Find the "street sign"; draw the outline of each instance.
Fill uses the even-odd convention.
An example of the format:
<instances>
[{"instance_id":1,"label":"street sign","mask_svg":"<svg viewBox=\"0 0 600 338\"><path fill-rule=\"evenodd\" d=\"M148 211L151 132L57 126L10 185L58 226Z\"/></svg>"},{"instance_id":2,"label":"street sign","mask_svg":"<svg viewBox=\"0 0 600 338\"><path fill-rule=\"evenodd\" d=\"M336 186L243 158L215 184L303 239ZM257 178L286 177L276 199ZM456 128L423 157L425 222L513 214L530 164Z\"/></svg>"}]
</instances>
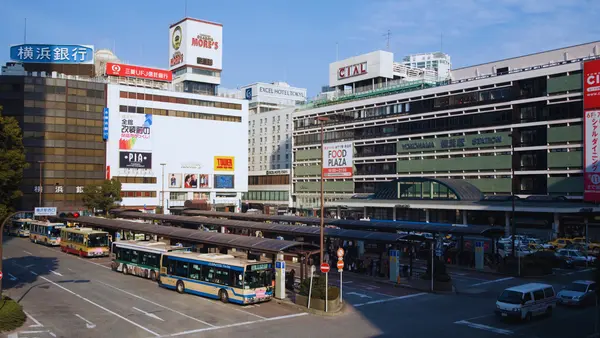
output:
<instances>
[{"instance_id":1,"label":"street sign","mask_svg":"<svg viewBox=\"0 0 600 338\"><path fill-rule=\"evenodd\" d=\"M322 263L320 266L320 271L323 273L328 273L330 269L330 267L328 263Z\"/></svg>"},{"instance_id":2,"label":"street sign","mask_svg":"<svg viewBox=\"0 0 600 338\"><path fill-rule=\"evenodd\" d=\"M342 260L338 260L337 264L338 272L342 272L344 267L344 261Z\"/></svg>"},{"instance_id":3,"label":"street sign","mask_svg":"<svg viewBox=\"0 0 600 338\"><path fill-rule=\"evenodd\" d=\"M337 257L339 258L343 257L345 252L343 248L339 248L337 251Z\"/></svg>"},{"instance_id":4,"label":"street sign","mask_svg":"<svg viewBox=\"0 0 600 338\"><path fill-rule=\"evenodd\" d=\"M0 270L0 280L2 280L3 276L3 274Z\"/></svg>"},{"instance_id":5,"label":"street sign","mask_svg":"<svg viewBox=\"0 0 600 338\"><path fill-rule=\"evenodd\" d=\"M34 210L34 216L56 216L57 214L57 208L55 207L36 207Z\"/></svg>"}]
</instances>

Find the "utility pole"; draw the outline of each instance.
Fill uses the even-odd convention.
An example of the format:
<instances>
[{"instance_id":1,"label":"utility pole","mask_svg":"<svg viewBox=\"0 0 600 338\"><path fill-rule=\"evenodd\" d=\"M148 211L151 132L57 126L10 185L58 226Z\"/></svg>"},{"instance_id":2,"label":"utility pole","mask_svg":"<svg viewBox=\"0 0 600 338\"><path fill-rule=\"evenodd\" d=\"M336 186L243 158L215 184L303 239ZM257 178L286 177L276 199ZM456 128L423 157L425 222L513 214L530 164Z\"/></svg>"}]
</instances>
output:
<instances>
[{"instance_id":1,"label":"utility pole","mask_svg":"<svg viewBox=\"0 0 600 338\"><path fill-rule=\"evenodd\" d=\"M316 118L317 122L320 123L321 131L320 130L321 146L321 164L320 187L320 245L319 243L320 251L320 263L324 263L324 179L323 175L324 163L324 123L330 119L327 117L322 116Z\"/></svg>"},{"instance_id":2,"label":"utility pole","mask_svg":"<svg viewBox=\"0 0 600 338\"><path fill-rule=\"evenodd\" d=\"M36 162L38 162L40 167L39 170L39 190L38 203L38 207L42 207L42 196L43 186L42 177L43 165L44 161L42 160L38 161Z\"/></svg>"}]
</instances>

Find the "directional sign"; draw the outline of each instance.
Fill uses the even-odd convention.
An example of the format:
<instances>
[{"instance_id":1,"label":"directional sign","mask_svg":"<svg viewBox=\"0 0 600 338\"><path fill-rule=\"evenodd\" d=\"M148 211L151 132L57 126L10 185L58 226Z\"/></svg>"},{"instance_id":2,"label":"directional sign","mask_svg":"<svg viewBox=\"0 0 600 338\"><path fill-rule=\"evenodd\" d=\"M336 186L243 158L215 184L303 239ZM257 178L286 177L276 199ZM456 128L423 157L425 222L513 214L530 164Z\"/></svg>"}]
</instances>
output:
<instances>
[{"instance_id":1,"label":"directional sign","mask_svg":"<svg viewBox=\"0 0 600 338\"><path fill-rule=\"evenodd\" d=\"M344 267L344 263L343 260L338 260L337 264L338 272L342 272Z\"/></svg>"},{"instance_id":2,"label":"directional sign","mask_svg":"<svg viewBox=\"0 0 600 338\"><path fill-rule=\"evenodd\" d=\"M330 271L330 267L328 263L322 263L320 266L320 271L323 273L328 273Z\"/></svg>"},{"instance_id":3,"label":"directional sign","mask_svg":"<svg viewBox=\"0 0 600 338\"><path fill-rule=\"evenodd\" d=\"M337 256L338 258L343 257L345 252L343 248L339 248L337 251Z\"/></svg>"},{"instance_id":4,"label":"directional sign","mask_svg":"<svg viewBox=\"0 0 600 338\"><path fill-rule=\"evenodd\" d=\"M56 216L57 214L57 208L55 207L35 207L34 212L34 216Z\"/></svg>"}]
</instances>

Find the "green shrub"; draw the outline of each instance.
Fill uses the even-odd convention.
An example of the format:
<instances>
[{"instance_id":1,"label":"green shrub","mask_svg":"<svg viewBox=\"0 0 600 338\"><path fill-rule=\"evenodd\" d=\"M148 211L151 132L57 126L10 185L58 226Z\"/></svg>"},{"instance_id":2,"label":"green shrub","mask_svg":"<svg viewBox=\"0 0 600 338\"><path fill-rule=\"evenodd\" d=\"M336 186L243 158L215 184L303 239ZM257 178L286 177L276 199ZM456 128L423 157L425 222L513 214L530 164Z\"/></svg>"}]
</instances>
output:
<instances>
[{"instance_id":1,"label":"green shrub","mask_svg":"<svg viewBox=\"0 0 600 338\"><path fill-rule=\"evenodd\" d=\"M26 319L26 315L24 313L20 304L11 299L7 297L3 297L0 301L0 332L4 332L11 331L18 328L23 325Z\"/></svg>"},{"instance_id":2,"label":"green shrub","mask_svg":"<svg viewBox=\"0 0 600 338\"><path fill-rule=\"evenodd\" d=\"M325 278L317 277L313 277L313 281L311 297L312 298L320 299L325 300ZM300 285L299 295L308 297L310 284L310 278L306 278ZM328 300L334 300L339 298L339 288L333 286L329 286L327 296Z\"/></svg>"}]
</instances>

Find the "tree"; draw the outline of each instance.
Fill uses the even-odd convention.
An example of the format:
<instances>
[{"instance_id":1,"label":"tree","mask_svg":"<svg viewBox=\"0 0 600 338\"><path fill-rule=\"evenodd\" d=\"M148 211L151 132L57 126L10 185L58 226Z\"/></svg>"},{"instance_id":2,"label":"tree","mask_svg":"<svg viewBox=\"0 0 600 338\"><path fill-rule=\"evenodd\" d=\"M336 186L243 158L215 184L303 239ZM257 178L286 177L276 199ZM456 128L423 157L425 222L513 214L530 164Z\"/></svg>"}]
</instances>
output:
<instances>
[{"instance_id":1,"label":"tree","mask_svg":"<svg viewBox=\"0 0 600 338\"><path fill-rule=\"evenodd\" d=\"M0 107L0 223L11 212L15 210L16 203L22 195L22 193L19 188L23 177L23 170L28 167L25 157L25 151L23 143L22 132L16 119L12 117L6 117L2 116L2 107Z\"/></svg>"},{"instance_id":2,"label":"tree","mask_svg":"<svg viewBox=\"0 0 600 338\"><path fill-rule=\"evenodd\" d=\"M92 184L84 187L82 200L86 207L91 210L101 210L108 215L109 210L115 206L116 202L122 201L121 194L121 182L115 179L104 180L101 185L96 185Z\"/></svg>"}]
</instances>

